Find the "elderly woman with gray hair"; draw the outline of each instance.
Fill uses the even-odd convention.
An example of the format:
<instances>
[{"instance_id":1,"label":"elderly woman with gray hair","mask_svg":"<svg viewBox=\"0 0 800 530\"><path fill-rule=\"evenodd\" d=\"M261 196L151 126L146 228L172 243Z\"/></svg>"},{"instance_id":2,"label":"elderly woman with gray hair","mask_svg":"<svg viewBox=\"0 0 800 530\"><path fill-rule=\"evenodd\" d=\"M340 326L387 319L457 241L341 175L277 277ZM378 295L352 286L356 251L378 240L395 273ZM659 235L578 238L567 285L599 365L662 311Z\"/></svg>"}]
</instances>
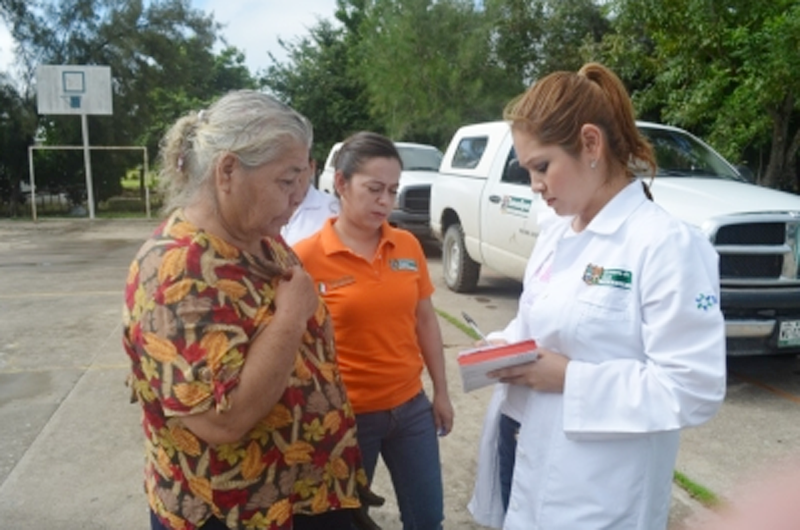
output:
<instances>
[{"instance_id":1,"label":"elderly woman with gray hair","mask_svg":"<svg viewBox=\"0 0 800 530\"><path fill-rule=\"evenodd\" d=\"M235 91L224 96L206 110L180 118L166 135L162 147L161 183L165 186L167 218L141 247L130 268L125 293L123 344L133 367L128 381L134 397L142 405L146 455L145 484L153 529L349 529L360 505L359 493L366 480L355 435L355 419L337 367L330 316L311 279L279 234L300 198L299 178L307 169L313 129L306 118L269 96L253 91Z\"/></svg>"}]
</instances>

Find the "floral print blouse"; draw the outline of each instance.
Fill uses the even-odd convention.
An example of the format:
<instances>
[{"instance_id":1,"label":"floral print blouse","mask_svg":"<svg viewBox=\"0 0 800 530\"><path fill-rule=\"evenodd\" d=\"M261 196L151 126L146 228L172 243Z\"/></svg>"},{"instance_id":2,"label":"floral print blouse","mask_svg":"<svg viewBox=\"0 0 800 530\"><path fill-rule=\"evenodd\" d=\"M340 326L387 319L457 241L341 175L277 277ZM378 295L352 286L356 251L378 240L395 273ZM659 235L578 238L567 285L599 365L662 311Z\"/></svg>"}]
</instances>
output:
<instances>
[{"instance_id":1,"label":"floral print blouse","mask_svg":"<svg viewBox=\"0 0 800 530\"><path fill-rule=\"evenodd\" d=\"M214 409L221 415L231 406L230 392L238 383L251 337L263 327L267 327L274 312L273 295L284 270L299 261L282 239L264 238L265 254L273 258L267 262L237 248L189 223L178 209L141 248L129 270L125 294L123 345L133 365L128 382L134 398L142 405L145 440L145 488L151 508L170 528L191 530L202 525L212 514L234 529L290 529L293 514L316 514L331 510L357 507L356 482L366 483L356 441L354 416L337 368L330 317L322 300L303 338L287 388L271 412L237 443L210 445L185 428L179 417Z\"/></svg>"}]
</instances>

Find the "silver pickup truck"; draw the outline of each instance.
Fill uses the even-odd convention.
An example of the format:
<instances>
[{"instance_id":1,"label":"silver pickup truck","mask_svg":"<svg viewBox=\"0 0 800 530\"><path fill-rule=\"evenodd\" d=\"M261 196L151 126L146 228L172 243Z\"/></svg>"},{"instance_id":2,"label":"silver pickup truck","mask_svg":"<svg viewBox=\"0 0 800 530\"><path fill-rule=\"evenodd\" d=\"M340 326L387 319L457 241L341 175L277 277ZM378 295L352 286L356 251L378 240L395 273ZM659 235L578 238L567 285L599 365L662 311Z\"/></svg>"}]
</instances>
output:
<instances>
[{"instance_id":1,"label":"silver pickup truck","mask_svg":"<svg viewBox=\"0 0 800 530\"><path fill-rule=\"evenodd\" d=\"M800 196L757 186L700 139L681 129L638 121L639 129L654 146L659 168L651 187L656 202L681 219L699 227L706 233L720 255L721 305L725 316L729 355L800 354ZM431 233L442 242L444 279L450 290L467 293L477 287L481 265L520 281L539 231L537 220L540 213L548 209L542 198L532 192L528 173L520 168L516 160L509 126L505 121L467 125L457 131L446 150L437 178L431 188L430 213Z\"/></svg>"}]
</instances>

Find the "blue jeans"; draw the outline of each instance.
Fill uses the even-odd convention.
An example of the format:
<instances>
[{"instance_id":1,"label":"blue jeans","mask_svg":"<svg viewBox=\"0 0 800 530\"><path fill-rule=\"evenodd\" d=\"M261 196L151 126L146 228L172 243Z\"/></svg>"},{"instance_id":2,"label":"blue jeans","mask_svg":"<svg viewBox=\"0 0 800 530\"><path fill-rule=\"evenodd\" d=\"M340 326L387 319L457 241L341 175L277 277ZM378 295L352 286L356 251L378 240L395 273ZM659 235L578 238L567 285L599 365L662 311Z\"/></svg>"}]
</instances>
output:
<instances>
[{"instance_id":1,"label":"blue jeans","mask_svg":"<svg viewBox=\"0 0 800 530\"><path fill-rule=\"evenodd\" d=\"M515 461L515 454L520 423L501 413L499 425L498 453L499 461L499 473L501 494L504 511L507 511L509 501Z\"/></svg>"},{"instance_id":2,"label":"blue jeans","mask_svg":"<svg viewBox=\"0 0 800 530\"><path fill-rule=\"evenodd\" d=\"M443 510L443 493L438 441L431 403L421 391L416 397L393 409L356 415L358 440L366 473L371 484L377 463L380 454L389 471L399 507L404 530L441 530L444 517Z\"/></svg>"}]
</instances>

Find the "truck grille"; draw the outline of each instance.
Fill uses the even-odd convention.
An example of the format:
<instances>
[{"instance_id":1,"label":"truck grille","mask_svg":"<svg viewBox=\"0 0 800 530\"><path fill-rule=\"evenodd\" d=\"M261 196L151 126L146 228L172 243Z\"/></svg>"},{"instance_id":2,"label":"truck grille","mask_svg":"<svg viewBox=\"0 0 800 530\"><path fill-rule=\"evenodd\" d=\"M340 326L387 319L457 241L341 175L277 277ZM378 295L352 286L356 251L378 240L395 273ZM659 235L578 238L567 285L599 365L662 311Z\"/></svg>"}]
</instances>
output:
<instances>
[{"instance_id":1,"label":"truck grille","mask_svg":"<svg viewBox=\"0 0 800 530\"><path fill-rule=\"evenodd\" d=\"M420 213L429 214L430 193L430 186L409 188L405 190L402 205L403 210L410 213Z\"/></svg>"},{"instance_id":2,"label":"truck grille","mask_svg":"<svg viewBox=\"0 0 800 530\"><path fill-rule=\"evenodd\" d=\"M776 255L722 255L720 261L720 279L741 278L753 279L762 278L779 278L782 270L783 261L781 257Z\"/></svg>"},{"instance_id":3,"label":"truck grille","mask_svg":"<svg viewBox=\"0 0 800 530\"><path fill-rule=\"evenodd\" d=\"M720 279L724 285L749 284L767 285L774 284L800 284L800 216L790 213L771 213L769 214L749 214L714 219L704 226L720 256Z\"/></svg>"},{"instance_id":4,"label":"truck grille","mask_svg":"<svg viewBox=\"0 0 800 530\"><path fill-rule=\"evenodd\" d=\"M722 226L718 229L715 241L718 245L736 244L743 245L780 245L784 243L786 239L786 228L785 223L772 222L766 223L745 223Z\"/></svg>"}]
</instances>

